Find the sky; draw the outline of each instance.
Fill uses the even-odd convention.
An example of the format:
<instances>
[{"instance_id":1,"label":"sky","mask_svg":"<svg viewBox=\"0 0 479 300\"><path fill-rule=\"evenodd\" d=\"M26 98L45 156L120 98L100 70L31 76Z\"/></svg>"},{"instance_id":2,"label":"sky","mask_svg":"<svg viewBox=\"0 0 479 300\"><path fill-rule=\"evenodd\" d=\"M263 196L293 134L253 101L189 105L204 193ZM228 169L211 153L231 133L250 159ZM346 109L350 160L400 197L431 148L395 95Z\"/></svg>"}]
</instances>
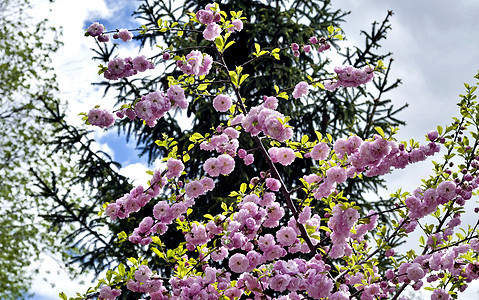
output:
<instances>
[{"instance_id":1,"label":"sky","mask_svg":"<svg viewBox=\"0 0 479 300\"><path fill-rule=\"evenodd\" d=\"M463 82L474 82L473 77L479 69L479 23L475 19L479 14L479 1L467 0L446 1L440 0L409 1L345 0L332 0L333 7L351 11L342 27L350 44L362 43L359 29L369 31L372 21L382 21L389 9L395 13L391 19L392 29L382 46L383 52L393 52L394 62L391 72L391 78L402 78L403 85L388 94L397 108L406 102L410 106L398 117L407 122L398 135L399 140L412 138L424 142L424 135L439 124L443 127L451 122L451 117L458 115L457 106L458 94L464 91ZM103 92L92 86L91 82L97 81L97 63L91 60L92 53L89 49L93 46L92 40L82 36L89 23L100 20L107 28L127 28L136 27L130 15L138 1L72 0L56 0L51 11L47 11L48 0L38 0L34 7L36 16L49 17L52 23L63 28L63 47L53 59L60 86L60 98L69 100L70 106L69 118L72 123L82 125L78 112L86 112L92 107L100 103L103 108L111 108L115 102L110 97L102 98ZM98 147L123 164L122 173L126 175L135 174L138 183L144 182L146 167L143 160L126 153L134 153L134 145L125 145L124 138L117 137L116 131L108 132L99 130L94 133L99 140ZM42 274L31 288L37 296L33 299L58 299L58 293L63 291L70 296L85 289L85 285L69 280L56 264L54 258L45 255L43 267L51 269L49 274ZM426 176L431 163L425 162L387 176L389 190L383 194L391 193L401 186L416 187L420 185L420 178ZM122 45L121 54L137 55L139 46L131 43ZM479 299L477 286L472 289L460 299ZM57 284L53 287L40 279L46 275Z\"/></svg>"}]
</instances>

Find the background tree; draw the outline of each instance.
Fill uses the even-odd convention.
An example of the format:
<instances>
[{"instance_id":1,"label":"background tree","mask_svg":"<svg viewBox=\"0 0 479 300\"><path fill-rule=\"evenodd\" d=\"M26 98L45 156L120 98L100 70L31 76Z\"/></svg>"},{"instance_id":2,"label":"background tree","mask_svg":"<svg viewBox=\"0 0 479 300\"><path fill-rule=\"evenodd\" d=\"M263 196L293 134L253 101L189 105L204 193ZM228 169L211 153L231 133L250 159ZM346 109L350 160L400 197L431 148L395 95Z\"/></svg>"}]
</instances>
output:
<instances>
[{"instance_id":1,"label":"background tree","mask_svg":"<svg viewBox=\"0 0 479 300\"><path fill-rule=\"evenodd\" d=\"M33 165L39 176L45 176L50 168L59 168L49 146L45 143L55 126L51 126L38 122L40 117L44 114L43 107L52 105L55 101L52 95L57 89L53 72L49 66L51 62L50 55L61 45L56 39L59 33L56 29L48 26L46 20L35 22L28 16L29 0L22 1L0 0L0 82L0 129L3 134L0 144L0 221L0 299L23 299L28 291L37 266L32 266L31 263L37 261L42 251L46 248L53 250L55 240L41 227L42 221L38 217L38 208L43 205L33 195L35 188L28 167Z\"/></svg>"}]
</instances>

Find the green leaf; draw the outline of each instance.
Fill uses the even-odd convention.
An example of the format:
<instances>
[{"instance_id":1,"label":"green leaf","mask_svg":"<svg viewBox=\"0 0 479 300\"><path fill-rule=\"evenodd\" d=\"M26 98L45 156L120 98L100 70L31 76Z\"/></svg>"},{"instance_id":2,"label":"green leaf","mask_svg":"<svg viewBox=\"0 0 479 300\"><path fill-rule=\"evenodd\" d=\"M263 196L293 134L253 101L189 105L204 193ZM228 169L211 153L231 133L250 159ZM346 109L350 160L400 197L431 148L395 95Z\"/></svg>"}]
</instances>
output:
<instances>
[{"instance_id":1,"label":"green leaf","mask_svg":"<svg viewBox=\"0 0 479 300\"><path fill-rule=\"evenodd\" d=\"M133 258L134 257L129 257L128 259L134 266L138 266L138 262L137 259Z\"/></svg>"},{"instance_id":2,"label":"green leaf","mask_svg":"<svg viewBox=\"0 0 479 300\"><path fill-rule=\"evenodd\" d=\"M277 97L287 99L289 99L289 97L286 92L281 92L281 93L277 95Z\"/></svg>"},{"instance_id":3,"label":"green leaf","mask_svg":"<svg viewBox=\"0 0 479 300\"><path fill-rule=\"evenodd\" d=\"M258 43L254 43L256 44L254 45L256 50L256 53L259 54L260 50L260 45Z\"/></svg>"},{"instance_id":4,"label":"green leaf","mask_svg":"<svg viewBox=\"0 0 479 300\"><path fill-rule=\"evenodd\" d=\"M228 42L224 48L224 50L225 50L235 43L235 41L231 41L229 42Z\"/></svg>"},{"instance_id":5,"label":"green leaf","mask_svg":"<svg viewBox=\"0 0 479 300\"><path fill-rule=\"evenodd\" d=\"M150 247L150 248L154 253L158 255L158 257L163 258L164 258L164 255L161 251L154 247Z\"/></svg>"},{"instance_id":6,"label":"green leaf","mask_svg":"<svg viewBox=\"0 0 479 300\"><path fill-rule=\"evenodd\" d=\"M332 26L328 26L328 28L327 29L329 34L332 35L334 31L334 27Z\"/></svg>"},{"instance_id":7,"label":"green leaf","mask_svg":"<svg viewBox=\"0 0 479 300\"><path fill-rule=\"evenodd\" d=\"M231 80L234 85L238 85L238 76L236 72L232 71L229 72L230 78Z\"/></svg>"},{"instance_id":8,"label":"green leaf","mask_svg":"<svg viewBox=\"0 0 479 300\"><path fill-rule=\"evenodd\" d=\"M247 189L247 185L246 183L242 183L240 187L241 194L242 193L244 194L245 193Z\"/></svg>"},{"instance_id":9,"label":"green leaf","mask_svg":"<svg viewBox=\"0 0 479 300\"><path fill-rule=\"evenodd\" d=\"M301 139L301 144L304 144L308 142L309 140L309 136L307 135L303 135Z\"/></svg>"},{"instance_id":10,"label":"green leaf","mask_svg":"<svg viewBox=\"0 0 479 300\"><path fill-rule=\"evenodd\" d=\"M241 85L244 81L246 79L249 77L249 74L244 74L243 76L242 74L239 84Z\"/></svg>"},{"instance_id":11,"label":"green leaf","mask_svg":"<svg viewBox=\"0 0 479 300\"><path fill-rule=\"evenodd\" d=\"M211 220L214 220L214 217L210 214L205 214L204 217Z\"/></svg>"},{"instance_id":12,"label":"green leaf","mask_svg":"<svg viewBox=\"0 0 479 300\"><path fill-rule=\"evenodd\" d=\"M225 211L229 210L228 209L228 208L225 202L222 202L221 204L221 208Z\"/></svg>"},{"instance_id":13,"label":"green leaf","mask_svg":"<svg viewBox=\"0 0 479 300\"><path fill-rule=\"evenodd\" d=\"M64 292L60 292L62 293L59 293L59 297L64 300L68 300L67 296Z\"/></svg>"},{"instance_id":14,"label":"green leaf","mask_svg":"<svg viewBox=\"0 0 479 300\"><path fill-rule=\"evenodd\" d=\"M443 131L443 129L439 124L437 127L438 134L441 135L442 135Z\"/></svg>"},{"instance_id":15,"label":"green leaf","mask_svg":"<svg viewBox=\"0 0 479 300\"><path fill-rule=\"evenodd\" d=\"M331 144L333 139L332 136L328 133L326 133L326 135L328 139L328 140Z\"/></svg>"},{"instance_id":16,"label":"green leaf","mask_svg":"<svg viewBox=\"0 0 479 300\"><path fill-rule=\"evenodd\" d=\"M222 36L221 35L219 36L215 39L215 43L217 47L220 52L223 50L224 44L224 40Z\"/></svg>"},{"instance_id":17,"label":"green leaf","mask_svg":"<svg viewBox=\"0 0 479 300\"><path fill-rule=\"evenodd\" d=\"M123 277L126 273L125 271L125 267L124 264L120 263L118 267L118 274Z\"/></svg>"},{"instance_id":18,"label":"green leaf","mask_svg":"<svg viewBox=\"0 0 479 300\"><path fill-rule=\"evenodd\" d=\"M384 138L385 135L383 130L382 128L377 126L378 127L374 127L374 128L381 136L382 137Z\"/></svg>"},{"instance_id":19,"label":"green leaf","mask_svg":"<svg viewBox=\"0 0 479 300\"><path fill-rule=\"evenodd\" d=\"M206 90L209 84L204 83L206 84L201 84L196 88L201 91L203 90Z\"/></svg>"}]
</instances>

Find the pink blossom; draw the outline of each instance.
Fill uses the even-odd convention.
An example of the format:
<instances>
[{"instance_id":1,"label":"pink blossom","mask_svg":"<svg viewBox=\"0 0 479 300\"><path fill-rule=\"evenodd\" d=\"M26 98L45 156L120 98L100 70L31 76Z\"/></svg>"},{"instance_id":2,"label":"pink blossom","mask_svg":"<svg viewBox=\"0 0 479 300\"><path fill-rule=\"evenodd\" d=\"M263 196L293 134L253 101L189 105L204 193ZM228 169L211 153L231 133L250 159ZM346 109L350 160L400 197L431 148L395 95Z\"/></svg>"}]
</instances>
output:
<instances>
[{"instance_id":1,"label":"pink blossom","mask_svg":"<svg viewBox=\"0 0 479 300\"><path fill-rule=\"evenodd\" d=\"M214 22L214 14L212 10L199 10L196 14L196 16L199 22L203 24L210 24Z\"/></svg>"},{"instance_id":2,"label":"pink blossom","mask_svg":"<svg viewBox=\"0 0 479 300\"><path fill-rule=\"evenodd\" d=\"M456 195L456 184L450 181L444 181L439 184L436 190L439 197L445 200L446 201L452 200Z\"/></svg>"},{"instance_id":3,"label":"pink blossom","mask_svg":"<svg viewBox=\"0 0 479 300\"><path fill-rule=\"evenodd\" d=\"M193 198L195 198L201 195L205 192L205 189L202 183L198 181L193 181L189 183L188 183L185 188L185 191L188 197Z\"/></svg>"},{"instance_id":4,"label":"pink blossom","mask_svg":"<svg viewBox=\"0 0 479 300\"><path fill-rule=\"evenodd\" d=\"M89 26L87 30L87 32L90 36L94 37L99 36L103 33L104 29L104 27L103 25L98 23L99 22L95 22Z\"/></svg>"},{"instance_id":5,"label":"pink blossom","mask_svg":"<svg viewBox=\"0 0 479 300\"><path fill-rule=\"evenodd\" d=\"M135 70L139 72L143 72L147 70L147 69L151 69L154 68L153 64L146 59L144 55L143 55L135 57L132 61L132 65Z\"/></svg>"},{"instance_id":6,"label":"pink blossom","mask_svg":"<svg viewBox=\"0 0 479 300\"><path fill-rule=\"evenodd\" d=\"M207 191L212 191L214 189L215 185L214 181L213 179L208 177L204 177L199 181L203 186L206 192Z\"/></svg>"},{"instance_id":7,"label":"pink blossom","mask_svg":"<svg viewBox=\"0 0 479 300\"><path fill-rule=\"evenodd\" d=\"M220 170L221 174L226 175L230 174L234 169L235 168L235 164L234 160L230 155L226 154L221 154L217 159L220 166Z\"/></svg>"},{"instance_id":8,"label":"pink blossom","mask_svg":"<svg viewBox=\"0 0 479 300\"><path fill-rule=\"evenodd\" d=\"M339 166L335 166L327 170L326 173L327 178L333 182L340 183L341 183L345 182L347 178L347 174L345 169Z\"/></svg>"},{"instance_id":9,"label":"pink blossom","mask_svg":"<svg viewBox=\"0 0 479 300\"><path fill-rule=\"evenodd\" d=\"M303 224L304 224L310 219L311 215L311 208L309 206L305 206L300 214L299 213L298 219L298 223Z\"/></svg>"},{"instance_id":10,"label":"pink blossom","mask_svg":"<svg viewBox=\"0 0 479 300\"><path fill-rule=\"evenodd\" d=\"M279 148L276 155L278 162L283 165L286 166L290 165L295 159L296 157L293 150L291 148L287 148L284 147L280 148Z\"/></svg>"},{"instance_id":11,"label":"pink blossom","mask_svg":"<svg viewBox=\"0 0 479 300\"><path fill-rule=\"evenodd\" d=\"M203 35L204 39L211 41L214 41L221 33L221 27L217 24L213 23L209 23L211 24L208 24L206 29L203 31Z\"/></svg>"},{"instance_id":12,"label":"pink blossom","mask_svg":"<svg viewBox=\"0 0 479 300\"><path fill-rule=\"evenodd\" d=\"M421 280L424 276L425 274L423 269L421 265L417 263L413 263L407 270L407 275L410 280L417 281Z\"/></svg>"},{"instance_id":13,"label":"pink blossom","mask_svg":"<svg viewBox=\"0 0 479 300\"><path fill-rule=\"evenodd\" d=\"M184 170L184 166L182 162L180 160L172 158L170 158L167 162L168 171L165 174L168 179L170 179L174 177L179 177L183 171Z\"/></svg>"},{"instance_id":14,"label":"pink blossom","mask_svg":"<svg viewBox=\"0 0 479 300\"><path fill-rule=\"evenodd\" d=\"M239 138L240 133L239 132L239 131L231 127L227 127L223 132L231 139L235 139Z\"/></svg>"},{"instance_id":15,"label":"pink blossom","mask_svg":"<svg viewBox=\"0 0 479 300\"><path fill-rule=\"evenodd\" d=\"M253 154L249 154L245 156L244 160L244 164L247 165L251 165L254 161L254 156Z\"/></svg>"},{"instance_id":16,"label":"pink blossom","mask_svg":"<svg viewBox=\"0 0 479 300\"><path fill-rule=\"evenodd\" d=\"M167 93L168 98L174 103L174 107L178 106L182 109L186 109L188 107L188 103L186 100L185 94L184 93L184 89L179 85L173 85L168 88Z\"/></svg>"},{"instance_id":17,"label":"pink blossom","mask_svg":"<svg viewBox=\"0 0 479 300\"><path fill-rule=\"evenodd\" d=\"M274 110L278 107L278 99L276 97L270 96L272 97L266 97L266 99L264 101L263 106L266 108Z\"/></svg>"},{"instance_id":18,"label":"pink blossom","mask_svg":"<svg viewBox=\"0 0 479 300\"><path fill-rule=\"evenodd\" d=\"M221 165L217 158L208 158L205 162L203 166L204 170L208 173L208 175L212 177L216 177L220 175L221 173Z\"/></svg>"},{"instance_id":19,"label":"pink blossom","mask_svg":"<svg viewBox=\"0 0 479 300\"><path fill-rule=\"evenodd\" d=\"M277 179L273 178L267 178L266 180L266 184L267 188L271 190L272 191L278 191L280 189L281 185L281 184Z\"/></svg>"},{"instance_id":20,"label":"pink blossom","mask_svg":"<svg viewBox=\"0 0 479 300\"><path fill-rule=\"evenodd\" d=\"M315 160L324 160L328 157L330 149L329 147L326 143L322 142L321 142L317 144L316 144L311 151L311 157Z\"/></svg>"},{"instance_id":21,"label":"pink blossom","mask_svg":"<svg viewBox=\"0 0 479 300\"><path fill-rule=\"evenodd\" d=\"M450 299L450 295L443 289L441 288L439 288L434 290L431 296L431 300L446 300Z\"/></svg>"},{"instance_id":22,"label":"pink blossom","mask_svg":"<svg viewBox=\"0 0 479 300\"><path fill-rule=\"evenodd\" d=\"M236 19L231 22L231 23L234 27L234 31L235 30L239 32L243 29L243 23L240 19Z\"/></svg>"},{"instance_id":23,"label":"pink blossom","mask_svg":"<svg viewBox=\"0 0 479 300\"><path fill-rule=\"evenodd\" d=\"M309 90L309 86L307 82L303 81L302 81L295 86L293 93L293 98L297 99L307 95Z\"/></svg>"},{"instance_id":24,"label":"pink blossom","mask_svg":"<svg viewBox=\"0 0 479 300\"><path fill-rule=\"evenodd\" d=\"M283 246L291 246L296 241L297 237L297 235L294 229L288 226L289 227L283 227L276 233L276 237L279 243Z\"/></svg>"},{"instance_id":25,"label":"pink blossom","mask_svg":"<svg viewBox=\"0 0 479 300\"><path fill-rule=\"evenodd\" d=\"M204 54L197 50L194 50L187 54L184 61L177 61L177 65L184 73L189 75L191 74L200 76L208 74L211 68L212 61L212 57L208 54Z\"/></svg>"},{"instance_id":26,"label":"pink blossom","mask_svg":"<svg viewBox=\"0 0 479 300\"><path fill-rule=\"evenodd\" d=\"M213 107L214 107L216 111L223 112L224 112L228 111L232 104L232 101L230 97L226 95L220 94L213 99Z\"/></svg>"},{"instance_id":27,"label":"pink blossom","mask_svg":"<svg viewBox=\"0 0 479 300\"><path fill-rule=\"evenodd\" d=\"M285 291L290 281L291 277L288 275L277 275L275 276L270 278L269 282L270 286L270 288L276 291L282 292Z\"/></svg>"},{"instance_id":28,"label":"pink blossom","mask_svg":"<svg viewBox=\"0 0 479 300\"><path fill-rule=\"evenodd\" d=\"M132 40L133 34L126 29L120 29L118 33L118 37L124 42L127 42Z\"/></svg>"},{"instance_id":29,"label":"pink blossom","mask_svg":"<svg viewBox=\"0 0 479 300\"><path fill-rule=\"evenodd\" d=\"M248 258L244 255L239 253L237 253L232 256L231 257L228 264L230 269L234 272L237 273L241 273L245 272L248 268L249 266L249 262Z\"/></svg>"},{"instance_id":30,"label":"pink blossom","mask_svg":"<svg viewBox=\"0 0 479 300\"><path fill-rule=\"evenodd\" d=\"M170 219L171 212L170 205L165 201L160 201L154 206L153 210L153 214L156 219L164 221L168 219Z\"/></svg>"},{"instance_id":31,"label":"pink blossom","mask_svg":"<svg viewBox=\"0 0 479 300\"><path fill-rule=\"evenodd\" d=\"M147 265L140 265L136 271L135 270L134 276L136 281L145 283L146 282L149 280L152 274L152 272Z\"/></svg>"},{"instance_id":32,"label":"pink blossom","mask_svg":"<svg viewBox=\"0 0 479 300\"><path fill-rule=\"evenodd\" d=\"M220 261L224 259L228 254L228 250L223 246L221 246L218 248L210 254L212 260L215 261Z\"/></svg>"},{"instance_id":33,"label":"pink blossom","mask_svg":"<svg viewBox=\"0 0 479 300\"><path fill-rule=\"evenodd\" d=\"M121 293L121 290L117 289L111 289L111 287L109 286L103 286L100 290L99 295L99 299L104 300L113 300L117 298Z\"/></svg>"},{"instance_id":34,"label":"pink blossom","mask_svg":"<svg viewBox=\"0 0 479 300\"><path fill-rule=\"evenodd\" d=\"M95 109L91 109L87 115L88 119L88 122L92 125L97 126L101 128L108 128L112 126L114 122L115 118L113 114L105 110L94 108Z\"/></svg>"}]
</instances>

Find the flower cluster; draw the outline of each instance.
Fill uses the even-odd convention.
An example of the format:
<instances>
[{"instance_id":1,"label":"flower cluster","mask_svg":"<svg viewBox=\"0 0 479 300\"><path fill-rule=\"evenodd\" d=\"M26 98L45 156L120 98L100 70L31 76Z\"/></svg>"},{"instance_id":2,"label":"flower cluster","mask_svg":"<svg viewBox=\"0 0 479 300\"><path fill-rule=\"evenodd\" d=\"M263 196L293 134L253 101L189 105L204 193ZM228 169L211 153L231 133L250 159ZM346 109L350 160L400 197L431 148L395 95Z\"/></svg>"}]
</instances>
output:
<instances>
[{"instance_id":1,"label":"flower cluster","mask_svg":"<svg viewBox=\"0 0 479 300\"><path fill-rule=\"evenodd\" d=\"M188 108L184 87L208 82L204 95L213 98L212 104L217 113L231 112L228 121L206 133L193 133L188 150L178 157L177 147L169 153L165 172L155 171L147 189L139 186L114 202L106 205L105 212L112 220L128 217L151 201L168 184L169 191L153 205L150 215L144 216L128 238L131 243L143 245L156 244L162 249L149 248L174 267L172 278L160 279L146 264L146 260L135 264L125 277L121 273L99 291L99 299L112 300L119 296L121 290L111 289L123 285L131 291L148 295L152 300L241 298L243 294L259 299L272 295L281 300L305 298L343 300L353 297L369 300L397 297L408 284L418 291L426 281L437 286L432 294L431 299L449 299L451 295L444 289L451 283L450 294L464 290L468 283L479 278L477 255L479 244L475 227L456 241L454 234L461 222L462 207L479 185L479 156L474 158L476 147L458 137L467 125L458 121L442 135L442 128L427 133L428 143L419 147L413 140L409 145L386 139L384 133L378 128L380 135L364 140L355 135L332 142L331 136L311 142L306 135L300 142L290 141L294 131L287 123L290 118L277 111L278 98L265 96L261 105L250 107L232 79L228 81L237 98L233 100L222 86L215 88L222 80L202 81L212 67L213 57L194 49L175 65L186 75L168 79L178 84L171 85L166 92L151 92L117 112L117 117L140 118L151 127L173 107ZM458 151L467 162L457 174L435 162L436 178L424 182L425 186L407 194L397 193L398 203L386 211L369 210L366 214L352 201L345 201L340 188L350 178L382 175L424 160L440 151L440 144ZM203 219L194 219L193 209L198 198L214 190L216 177L234 174L236 156L249 166L254 160L254 152L264 160L257 175L241 183L239 191L232 191L221 205L223 212L216 215L205 214ZM231 23L222 19L228 16L213 3L196 13L191 20L207 26L202 35L207 41L215 40L224 29L230 32L242 30L241 13L231 12ZM427 234L420 241L424 250L419 256L411 252L402 258L396 257L390 242L392 237L414 231L422 217L440 212L439 207L444 209L438 226L421 224ZM369 66L362 69L347 66L335 68L336 78L325 83L325 88L354 87L372 80L374 70ZM289 166L302 157L313 159L318 172L303 176L302 186L290 186L277 170L278 165ZM133 59L117 59L110 62L104 77L120 78L134 72L142 72L152 67L144 56ZM208 176L189 178L183 162L188 160L193 148L215 152L216 156L199 163ZM291 44L294 55L298 57L300 49L309 54L314 46L321 52L331 47L325 38L310 37L308 45ZM164 249L159 237L173 227L182 232L184 236L176 249ZM105 128L115 121L110 113L95 108L87 116L90 123ZM393 230L387 230L385 225L375 231L379 216L398 212L403 218L392 224ZM308 94L310 86L305 80L295 85L292 97L298 99ZM227 70L219 38L212 46L217 48L219 74ZM251 135L255 148L241 149L238 138L242 132ZM87 29L88 35L101 38L104 29L101 24L95 23ZM123 28L114 37L130 41L133 34ZM394 261L389 270L376 264L378 257ZM457 128L453 146L445 142ZM170 47L162 54L165 60L175 51Z\"/></svg>"},{"instance_id":2,"label":"flower cluster","mask_svg":"<svg viewBox=\"0 0 479 300\"><path fill-rule=\"evenodd\" d=\"M116 58L108 62L108 67L103 73L105 78L110 80L114 80L135 75L139 72L143 72L149 69L154 69L154 65L145 58L146 57L142 55L136 57L132 59L128 57L124 59L120 58Z\"/></svg>"},{"instance_id":3,"label":"flower cluster","mask_svg":"<svg viewBox=\"0 0 479 300\"><path fill-rule=\"evenodd\" d=\"M439 145L432 142L425 146L407 151L403 144L399 144L394 141L388 141L376 135L373 141L362 141L358 136L352 136L347 139L340 139L335 142L333 148L338 158L346 157L347 168L337 166L331 168L326 171L326 178L319 177L311 177L307 180L311 182L322 182L313 190L315 199L320 199L329 196L335 189L337 184L345 182L347 178L351 178L358 174L362 173L369 177L383 175L389 173L392 167L399 168L403 168L410 163L414 163L425 160L427 156L430 156L440 151ZM318 143L309 154L312 158L319 160L325 159L329 153L329 147L324 143Z\"/></svg>"},{"instance_id":4,"label":"flower cluster","mask_svg":"<svg viewBox=\"0 0 479 300\"><path fill-rule=\"evenodd\" d=\"M220 134L213 136L211 139L203 141L200 145L200 149L207 151L211 151L215 150L217 152L221 154L225 153L232 157L235 156L239 146L238 138L240 134L239 131L231 127L223 128L219 127L217 130Z\"/></svg>"},{"instance_id":5,"label":"flower cluster","mask_svg":"<svg viewBox=\"0 0 479 300\"><path fill-rule=\"evenodd\" d=\"M253 107L245 117L241 119L241 124L245 131L250 133L252 136L256 136L262 132L266 135L281 142L283 142L291 138L293 134L292 128L287 123L284 115L275 110L277 108L278 102L277 98L273 97L267 97L262 105Z\"/></svg>"},{"instance_id":6,"label":"flower cluster","mask_svg":"<svg viewBox=\"0 0 479 300\"><path fill-rule=\"evenodd\" d=\"M188 197L193 199L198 197L204 194L209 191L213 190L215 186L214 180L211 178L207 177L203 177L202 179L194 181L192 181L185 186L185 192Z\"/></svg>"},{"instance_id":7,"label":"flower cluster","mask_svg":"<svg viewBox=\"0 0 479 300\"><path fill-rule=\"evenodd\" d=\"M120 39L124 42L128 42L132 40L133 36L133 34L128 30L124 28L119 30L118 31L118 32L114 34L113 33L113 38L116 39Z\"/></svg>"},{"instance_id":8,"label":"flower cluster","mask_svg":"<svg viewBox=\"0 0 479 300\"><path fill-rule=\"evenodd\" d=\"M203 24L207 25L207 28L203 31L203 35L204 39L211 41L215 40L219 36L221 32L221 27L216 23L221 21L221 16L220 11L217 5L213 4L207 4L204 10L199 10L196 14L198 21Z\"/></svg>"},{"instance_id":9,"label":"flower cluster","mask_svg":"<svg viewBox=\"0 0 479 300\"><path fill-rule=\"evenodd\" d=\"M213 60L211 56L207 54L203 54L203 53L197 50L193 50L188 54L184 60L178 60L177 65L181 70L184 74L191 75L203 76L208 74L211 68Z\"/></svg>"},{"instance_id":10,"label":"flower cluster","mask_svg":"<svg viewBox=\"0 0 479 300\"><path fill-rule=\"evenodd\" d=\"M319 43L318 52L320 53L325 51L326 50L330 49L330 45L325 38L320 38L318 41L318 38L313 36L309 38L309 44L301 46L296 43L292 43L290 47L293 51L293 55L297 58L300 54L300 49L306 53L312 52L311 51L312 47L311 46Z\"/></svg>"},{"instance_id":11,"label":"flower cluster","mask_svg":"<svg viewBox=\"0 0 479 300\"><path fill-rule=\"evenodd\" d=\"M164 178L159 170L156 170L150 182L150 186L146 191L141 185L131 190L129 194L126 194L122 197L118 199L114 202L107 205L105 212L112 220L119 218L123 219L129 217L130 214L138 211L148 203L152 198L157 196L162 188L166 185L166 178Z\"/></svg>"},{"instance_id":12,"label":"flower cluster","mask_svg":"<svg viewBox=\"0 0 479 300\"><path fill-rule=\"evenodd\" d=\"M223 154L215 158L208 158L205 162L203 167L205 171L206 172L207 172L209 176L213 177L217 177L221 174L223 175L227 175L231 173L234 169L235 167L235 162L233 158L229 155L227 154Z\"/></svg>"},{"instance_id":13,"label":"flower cluster","mask_svg":"<svg viewBox=\"0 0 479 300\"><path fill-rule=\"evenodd\" d=\"M456 197L456 186L454 182L448 181L443 181L435 188L430 188L425 191L420 191L416 190L416 192L405 200L405 202L409 210L409 214L408 215L410 219L418 219L423 217L435 211L440 204L445 204L452 200Z\"/></svg>"},{"instance_id":14,"label":"flower cluster","mask_svg":"<svg viewBox=\"0 0 479 300\"><path fill-rule=\"evenodd\" d=\"M319 43L318 52L320 53L325 51L326 50L330 49L330 45L324 37L323 39L323 37L318 40L317 37L311 37L309 40L310 44L314 45Z\"/></svg>"},{"instance_id":15,"label":"flower cluster","mask_svg":"<svg viewBox=\"0 0 479 300\"><path fill-rule=\"evenodd\" d=\"M358 69L351 66L337 66L334 70L337 75L337 80L328 80L324 83L324 87L328 90L332 91L341 86L346 87L356 87L367 82L371 81L374 76L373 68L367 66L362 69Z\"/></svg>"},{"instance_id":16,"label":"flower cluster","mask_svg":"<svg viewBox=\"0 0 479 300\"><path fill-rule=\"evenodd\" d=\"M348 242L351 233L351 229L359 218L359 214L358 211L352 208L348 208L344 211L339 205L335 205L332 210L332 216L328 222L328 226L332 231L330 237L333 244L328 255L332 258L339 258L344 256L348 256L352 253L352 249L349 247Z\"/></svg>"},{"instance_id":17,"label":"flower cluster","mask_svg":"<svg viewBox=\"0 0 479 300\"><path fill-rule=\"evenodd\" d=\"M96 37L101 36L104 30L105 29L103 25L98 23L99 22L95 22L89 26L87 30L88 35L93 36L91 37Z\"/></svg>"},{"instance_id":18,"label":"flower cluster","mask_svg":"<svg viewBox=\"0 0 479 300\"><path fill-rule=\"evenodd\" d=\"M456 278L462 277L465 282L469 283L473 280L479 279L479 269L476 264L469 262L461 257L466 254L479 251L478 239L474 238L468 243L446 249L440 249L432 254L420 255L415 258L412 262L403 262L396 270L390 269L385 274L385 280L380 283L381 289L386 293L395 291L395 286L392 286L391 283L395 284L400 283L411 283L415 290L419 290L423 284L423 280L427 274L431 274L427 278L427 283L432 283L440 280L444 276L444 272L448 272ZM450 299L449 294L442 289L437 289L430 298L433 299ZM463 285L461 290L465 289L468 285Z\"/></svg>"},{"instance_id":19,"label":"flower cluster","mask_svg":"<svg viewBox=\"0 0 479 300\"><path fill-rule=\"evenodd\" d=\"M140 101L136 103L134 109L123 109L116 113L118 117L122 118L126 115L131 121L138 117L144 121L149 127L153 127L156 125L156 121L161 118L171 109L178 107L185 109L189 106L185 96L184 89L179 85L173 85L168 88L166 95L162 91L152 92L143 96Z\"/></svg>"},{"instance_id":20,"label":"flower cluster","mask_svg":"<svg viewBox=\"0 0 479 300\"><path fill-rule=\"evenodd\" d=\"M134 279L128 279L126 286L130 291L142 293L149 293L151 299L165 299L163 296L163 292L167 290L163 285L162 281L158 279L152 279L153 272L145 265L140 265L134 273Z\"/></svg>"},{"instance_id":21,"label":"flower cluster","mask_svg":"<svg viewBox=\"0 0 479 300\"><path fill-rule=\"evenodd\" d=\"M269 156L270 154L271 159L274 163L278 162L283 165L287 166L293 163L296 157L294 152L291 148L285 147L277 148L279 147L273 147L268 150Z\"/></svg>"},{"instance_id":22,"label":"flower cluster","mask_svg":"<svg viewBox=\"0 0 479 300\"><path fill-rule=\"evenodd\" d=\"M244 164L247 165L251 165L254 161L254 155L250 153L249 155L246 150L242 149L239 149L238 152L238 157L244 160Z\"/></svg>"},{"instance_id":23,"label":"flower cluster","mask_svg":"<svg viewBox=\"0 0 479 300\"><path fill-rule=\"evenodd\" d=\"M89 26L87 30L86 35L92 36L93 37L97 37L98 41L101 42L108 42L110 37L108 34L103 34L104 30L105 29L103 25L98 23L99 22L95 22Z\"/></svg>"},{"instance_id":24,"label":"flower cluster","mask_svg":"<svg viewBox=\"0 0 479 300\"><path fill-rule=\"evenodd\" d=\"M240 19L236 19L231 21L231 25L233 25L232 27L228 27L228 31L230 32L234 32L235 31L240 32L243 28L243 23Z\"/></svg>"},{"instance_id":25,"label":"flower cluster","mask_svg":"<svg viewBox=\"0 0 479 300\"><path fill-rule=\"evenodd\" d=\"M115 118L113 114L105 110L103 110L96 108L94 108L89 111L87 115L88 118L88 122L92 125L97 126L101 128L108 128L112 126L115 120Z\"/></svg>"},{"instance_id":26,"label":"flower cluster","mask_svg":"<svg viewBox=\"0 0 479 300\"><path fill-rule=\"evenodd\" d=\"M113 300L117 298L121 293L121 290L117 289L113 289L109 286L103 286L100 290L99 295L99 299L102 300Z\"/></svg>"}]
</instances>

